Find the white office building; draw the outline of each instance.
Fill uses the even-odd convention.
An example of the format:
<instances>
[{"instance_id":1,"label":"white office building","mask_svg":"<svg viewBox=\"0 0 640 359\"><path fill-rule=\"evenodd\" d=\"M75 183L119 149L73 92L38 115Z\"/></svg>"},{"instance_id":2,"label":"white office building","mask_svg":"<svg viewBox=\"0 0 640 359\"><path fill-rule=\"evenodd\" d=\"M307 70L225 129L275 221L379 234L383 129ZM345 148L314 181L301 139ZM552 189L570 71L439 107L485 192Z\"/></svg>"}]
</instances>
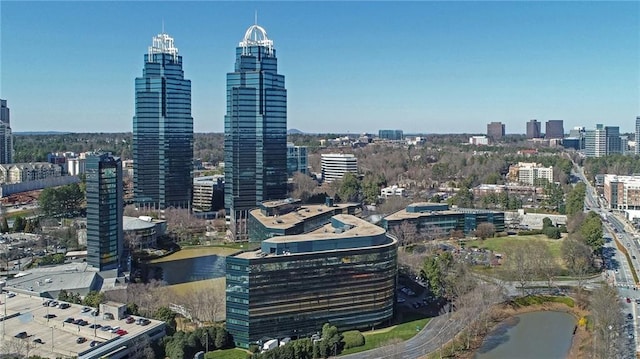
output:
<instances>
[{"instance_id":1,"label":"white office building","mask_svg":"<svg viewBox=\"0 0 640 359\"><path fill-rule=\"evenodd\" d=\"M342 178L346 172L351 172L356 174L358 169L357 166L357 158L352 154L321 154L321 164L323 181L329 183Z\"/></svg>"}]
</instances>

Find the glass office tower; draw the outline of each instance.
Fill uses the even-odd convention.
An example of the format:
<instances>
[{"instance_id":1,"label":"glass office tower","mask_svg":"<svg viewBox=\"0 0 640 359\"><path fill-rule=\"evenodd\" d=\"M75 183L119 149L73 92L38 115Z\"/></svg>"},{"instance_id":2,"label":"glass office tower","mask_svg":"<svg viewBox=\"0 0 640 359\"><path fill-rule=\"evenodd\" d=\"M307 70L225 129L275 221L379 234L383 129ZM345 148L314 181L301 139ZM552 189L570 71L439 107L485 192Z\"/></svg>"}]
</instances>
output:
<instances>
[{"instance_id":1,"label":"glass office tower","mask_svg":"<svg viewBox=\"0 0 640 359\"><path fill-rule=\"evenodd\" d=\"M10 124L10 111L7 105L7 101L0 98L0 164L8 164L13 163L13 156L14 152L13 145L13 138L11 129Z\"/></svg>"},{"instance_id":2,"label":"glass office tower","mask_svg":"<svg viewBox=\"0 0 640 359\"><path fill-rule=\"evenodd\" d=\"M145 62L142 76L135 79L135 115L133 119L133 158L134 180L134 200L137 205L163 209L169 207L188 208L191 202L192 191L193 147L193 119L191 115L191 81L184 78L182 66L182 57L178 55L178 50L174 45L174 39L165 33L156 35L144 58Z\"/></svg>"},{"instance_id":3,"label":"glass office tower","mask_svg":"<svg viewBox=\"0 0 640 359\"><path fill-rule=\"evenodd\" d=\"M287 169L286 116L287 95L283 75L278 74L276 52L264 29L257 25L253 25L246 32L244 38L236 49L235 71L227 74L227 112L225 118L225 204L231 223L230 228L236 240L247 240L247 221L249 210L257 207L258 203L269 200L286 198L287 192Z\"/></svg>"},{"instance_id":4,"label":"glass office tower","mask_svg":"<svg viewBox=\"0 0 640 359\"><path fill-rule=\"evenodd\" d=\"M87 263L100 270L126 269L126 261L123 254L123 244L124 240L123 229L123 194L122 165L119 157L115 157L108 153L91 153L86 156L86 186L87 208Z\"/></svg>"}]
</instances>

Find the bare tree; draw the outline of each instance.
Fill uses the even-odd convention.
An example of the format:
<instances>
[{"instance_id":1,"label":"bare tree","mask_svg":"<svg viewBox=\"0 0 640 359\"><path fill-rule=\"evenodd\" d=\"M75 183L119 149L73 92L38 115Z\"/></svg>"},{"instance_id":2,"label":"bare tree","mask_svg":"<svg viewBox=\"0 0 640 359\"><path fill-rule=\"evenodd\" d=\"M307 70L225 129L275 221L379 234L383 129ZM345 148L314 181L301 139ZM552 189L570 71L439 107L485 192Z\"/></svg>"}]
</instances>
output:
<instances>
[{"instance_id":1,"label":"bare tree","mask_svg":"<svg viewBox=\"0 0 640 359\"><path fill-rule=\"evenodd\" d=\"M535 249L530 254L532 263L536 269L536 276L547 280L549 289L553 285L553 281L559 271L559 267L555 261L547 243L542 241L536 241Z\"/></svg>"},{"instance_id":2,"label":"bare tree","mask_svg":"<svg viewBox=\"0 0 640 359\"><path fill-rule=\"evenodd\" d=\"M407 221L404 221L399 225L392 227L390 231L391 235L395 236L399 243L399 246L403 246L411 244L415 242L417 235L417 229L416 225L411 223Z\"/></svg>"},{"instance_id":3,"label":"bare tree","mask_svg":"<svg viewBox=\"0 0 640 359\"><path fill-rule=\"evenodd\" d=\"M129 350L129 358L134 359L155 359L155 354L151 346L151 341L148 335L142 335L133 340L128 346Z\"/></svg>"},{"instance_id":4,"label":"bare tree","mask_svg":"<svg viewBox=\"0 0 640 359\"><path fill-rule=\"evenodd\" d=\"M483 240L487 238L493 237L496 231L496 228L494 224L486 222L484 222L479 224L478 223L475 233L476 236Z\"/></svg>"},{"instance_id":5,"label":"bare tree","mask_svg":"<svg viewBox=\"0 0 640 359\"><path fill-rule=\"evenodd\" d=\"M520 242L516 242L505 248L505 259L502 268L507 278L518 282L522 290L522 295L526 295L526 288L536 275L536 270L534 262L531 258L530 254L536 247L529 241L524 241Z\"/></svg>"},{"instance_id":6,"label":"bare tree","mask_svg":"<svg viewBox=\"0 0 640 359\"><path fill-rule=\"evenodd\" d=\"M620 349L625 348L621 338L618 334L622 327L622 305L618 298L616 289L604 284L592 292L590 304L590 309L595 323L594 350L595 358L617 358L621 357Z\"/></svg>"},{"instance_id":7,"label":"bare tree","mask_svg":"<svg viewBox=\"0 0 640 359\"><path fill-rule=\"evenodd\" d=\"M291 195L293 198L300 199L305 204L307 200L314 192L318 186L318 182L312 178L308 175L298 172L293 175L293 191Z\"/></svg>"},{"instance_id":8,"label":"bare tree","mask_svg":"<svg viewBox=\"0 0 640 359\"><path fill-rule=\"evenodd\" d=\"M591 270L593 266L592 263L592 253L590 247L583 243L572 238L568 238L563 241L561 248L562 256L569 270L573 276L575 276L578 281L578 287L583 287L583 282L586 276Z\"/></svg>"}]
</instances>

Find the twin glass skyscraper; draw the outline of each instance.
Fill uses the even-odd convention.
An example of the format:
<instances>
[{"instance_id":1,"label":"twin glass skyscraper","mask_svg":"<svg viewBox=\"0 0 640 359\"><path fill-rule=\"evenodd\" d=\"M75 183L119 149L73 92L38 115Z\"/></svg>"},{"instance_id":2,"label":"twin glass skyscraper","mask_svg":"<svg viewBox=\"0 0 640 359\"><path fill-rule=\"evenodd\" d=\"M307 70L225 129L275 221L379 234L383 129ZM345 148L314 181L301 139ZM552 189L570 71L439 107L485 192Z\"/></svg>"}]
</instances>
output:
<instances>
[{"instance_id":1,"label":"twin glass skyscraper","mask_svg":"<svg viewBox=\"0 0 640 359\"><path fill-rule=\"evenodd\" d=\"M142 76L135 79L135 115L133 119L133 157L134 179L134 200L137 205L163 209L169 207L189 208L192 194L193 144L193 119L191 115L191 81L184 78L182 66L182 57L178 55L178 50L174 45L174 39L163 32L154 37L152 43L144 57L145 63Z\"/></svg>"},{"instance_id":2,"label":"twin glass skyscraper","mask_svg":"<svg viewBox=\"0 0 640 359\"><path fill-rule=\"evenodd\" d=\"M11 129L10 124L10 111L7 105L7 101L0 98L0 164L8 164L13 163L13 138Z\"/></svg>"},{"instance_id":3,"label":"twin glass skyscraper","mask_svg":"<svg viewBox=\"0 0 640 359\"><path fill-rule=\"evenodd\" d=\"M249 210L257 207L258 202L275 199L284 199L287 194L287 146L286 142L287 108L287 96L283 75L278 74L276 52L264 29L257 25L252 25L246 32L244 38L236 49L235 71L227 74L227 110L225 118L225 206L231 222L231 230L236 240L248 240L246 227Z\"/></svg>"}]
</instances>

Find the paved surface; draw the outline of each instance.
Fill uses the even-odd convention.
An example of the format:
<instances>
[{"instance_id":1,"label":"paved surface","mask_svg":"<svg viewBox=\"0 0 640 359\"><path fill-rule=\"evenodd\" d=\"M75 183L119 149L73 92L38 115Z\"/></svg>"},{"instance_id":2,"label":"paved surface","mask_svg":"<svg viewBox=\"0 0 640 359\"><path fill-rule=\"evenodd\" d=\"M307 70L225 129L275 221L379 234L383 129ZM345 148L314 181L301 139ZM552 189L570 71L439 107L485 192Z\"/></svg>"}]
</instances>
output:
<instances>
[{"instance_id":1,"label":"paved surface","mask_svg":"<svg viewBox=\"0 0 640 359\"><path fill-rule=\"evenodd\" d=\"M398 358L407 359L414 359L439 350L441 346L454 337L461 330L465 323L454 320L447 315L443 315L434 318L414 337L402 343L396 344L374 349L364 352L352 354L339 357L346 359L394 359Z\"/></svg>"}]
</instances>

